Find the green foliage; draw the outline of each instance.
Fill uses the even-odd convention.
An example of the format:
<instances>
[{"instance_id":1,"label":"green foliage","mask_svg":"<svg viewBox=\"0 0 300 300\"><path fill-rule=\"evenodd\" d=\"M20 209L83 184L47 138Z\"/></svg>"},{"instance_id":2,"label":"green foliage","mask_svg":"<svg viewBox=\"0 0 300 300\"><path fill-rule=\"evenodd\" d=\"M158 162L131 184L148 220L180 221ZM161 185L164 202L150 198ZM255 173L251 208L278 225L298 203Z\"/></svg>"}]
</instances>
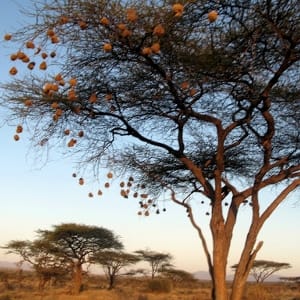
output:
<instances>
[{"instance_id":1,"label":"green foliage","mask_svg":"<svg viewBox=\"0 0 300 300\"><path fill-rule=\"evenodd\" d=\"M173 282L168 279L164 278L154 278L148 282L148 287L151 292L158 292L167 293L171 292L173 287L172 283Z\"/></svg>"}]
</instances>

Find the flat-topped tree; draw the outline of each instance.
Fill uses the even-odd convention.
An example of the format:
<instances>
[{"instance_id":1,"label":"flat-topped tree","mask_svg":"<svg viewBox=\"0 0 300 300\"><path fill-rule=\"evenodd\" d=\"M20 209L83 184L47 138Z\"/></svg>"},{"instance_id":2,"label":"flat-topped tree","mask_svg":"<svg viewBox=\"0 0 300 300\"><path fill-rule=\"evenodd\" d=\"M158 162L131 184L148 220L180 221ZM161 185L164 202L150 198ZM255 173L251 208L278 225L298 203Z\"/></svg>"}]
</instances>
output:
<instances>
[{"instance_id":1,"label":"flat-topped tree","mask_svg":"<svg viewBox=\"0 0 300 300\"><path fill-rule=\"evenodd\" d=\"M275 273L281 270L291 268L291 265L288 263L277 262L273 261L263 260L255 260L253 263L250 273L253 277L257 283L262 283L268 278ZM238 265L234 265L230 268L235 269L239 266Z\"/></svg>"},{"instance_id":2,"label":"flat-topped tree","mask_svg":"<svg viewBox=\"0 0 300 300\"><path fill-rule=\"evenodd\" d=\"M95 253L107 249L122 249L123 245L114 234L112 231L102 227L71 223L65 223L53 226L53 230L39 230L38 232L41 240L45 240L51 243L55 247L57 252L68 261L71 266L72 270L74 286L73 292L76 294L80 292L82 287L82 281L83 265L89 262L89 258Z\"/></svg>"},{"instance_id":3,"label":"flat-topped tree","mask_svg":"<svg viewBox=\"0 0 300 300\"><path fill-rule=\"evenodd\" d=\"M297 283L299 283L300 281L300 276L293 276L289 277L280 277L279 279L286 282Z\"/></svg>"},{"instance_id":4,"label":"flat-topped tree","mask_svg":"<svg viewBox=\"0 0 300 300\"><path fill-rule=\"evenodd\" d=\"M121 251L115 251L107 250L96 253L92 256L90 262L101 265L106 276L109 284L107 289L111 289L115 287L117 277L121 275L120 271L126 267L133 265L139 262L141 259L140 257L134 254L128 253Z\"/></svg>"},{"instance_id":5,"label":"flat-topped tree","mask_svg":"<svg viewBox=\"0 0 300 300\"><path fill-rule=\"evenodd\" d=\"M11 241L3 248L8 249L8 253L13 253L21 256L23 260L31 264L41 279L39 284L43 288L47 281L56 275L64 274L68 273L72 275L73 285L73 293L78 294L82 288L83 265L90 262L92 256L100 251L112 249L121 250L123 246L118 237L111 231L105 228L101 227L72 223L64 223L57 225L53 225L53 230L37 230L38 236L34 241Z\"/></svg>"},{"instance_id":6,"label":"flat-topped tree","mask_svg":"<svg viewBox=\"0 0 300 300\"><path fill-rule=\"evenodd\" d=\"M171 254L167 253L159 252L147 249L145 250L139 250L135 251L140 257L140 258L149 264L151 268L151 278L154 279L154 278L158 273L163 272L164 268L168 268L172 266L170 262L173 258Z\"/></svg>"},{"instance_id":7,"label":"flat-topped tree","mask_svg":"<svg viewBox=\"0 0 300 300\"><path fill-rule=\"evenodd\" d=\"M266 220L285 198L300 187L299 115L300 3L294 0L220 1L112 1L92 0L82 1L54 0L37 3L31 15L35 17L32 25L22 28L19 33L4 36L6 40L19 42L15 49L25 48L12 54L11 82L6 84L1 103L11 109L11 120L17 116L18 124L15 140L19 140L26 119L37 144L43 146L60 140L78 155L83 163L89 162L94 166L105 165L134 175L135 182L145 183L148 191L133 195L139 199L141 208L139 213L147 216L152 212L161 213L159 194L170 190L170 200L184 208L203 245L213 286L212 300L227 300L226 274L227 262L233 233L241 206L248 205L252 214L248 231L230 292L230 300L240 300L253 262L263 242L257 243L257 237ZM207 215L212 237L212 246L208 244L197 217L198 213ZM275 185L279 186L271 200L262 198L261 192ZM120 195L130 197L130 190L123 181ZM26 63L31 76L18 70L19 63ZM193 204L203 200L205 209ZM79 184L85 183L82 177Z\"/></svg>"}]
</instances>

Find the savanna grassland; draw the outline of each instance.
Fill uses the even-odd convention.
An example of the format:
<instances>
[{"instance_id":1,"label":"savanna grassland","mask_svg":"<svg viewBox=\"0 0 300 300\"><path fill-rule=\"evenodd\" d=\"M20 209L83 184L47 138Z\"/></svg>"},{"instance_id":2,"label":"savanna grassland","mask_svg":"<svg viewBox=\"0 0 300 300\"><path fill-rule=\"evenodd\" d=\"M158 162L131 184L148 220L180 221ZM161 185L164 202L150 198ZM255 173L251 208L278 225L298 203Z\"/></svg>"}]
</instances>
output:
<instances>
[{"instance_id":1,"label":"savanna grassland","mask_svg":"<svg viewBox=\"0 0 300 300\"><path fill-rule=\"evenodd\" d=\"M187 282L183 281L176 281L164 278L157 278L153 280L146 277L130 277L126 276L118 278L115 288L111 290L107 290L107 282L104 276L96 275L85 275L83 289L79 295L74 295L70 294L71 286L69 279L64 279L49 283L45 286L43 290L38 289L38 280L36 276L32 271L20 272L13 270L0 270L0 300L14 300L12 299L31 300L210 300L210 282L196 280ZM300 284L289 284L281 282L276 283L266 283L259 285L252 283L248 283L243 300L300 300Z\"/></svg>"}]
</instances>

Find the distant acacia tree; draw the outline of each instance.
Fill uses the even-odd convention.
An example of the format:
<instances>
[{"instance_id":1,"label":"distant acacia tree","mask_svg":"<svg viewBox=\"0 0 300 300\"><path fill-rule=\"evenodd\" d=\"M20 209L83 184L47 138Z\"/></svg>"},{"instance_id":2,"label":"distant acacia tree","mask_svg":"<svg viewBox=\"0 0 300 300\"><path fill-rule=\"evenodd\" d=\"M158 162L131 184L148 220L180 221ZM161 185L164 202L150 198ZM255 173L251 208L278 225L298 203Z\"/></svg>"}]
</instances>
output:
<instances>
[{"instance_id":1,"label":"distant acacia tree","mask_svg":"<svg viewBox=\"0 0 300 300\"><path fill-rule=\"evenodd\" d=\"M172 259L172 255L168 253L164 253L150 250L138 250L134 252L138 254L139 254L142 260L148 262L151 268L151 275L152 279L158 274L156 273L162 272L164 268L168 268L172 266L170 263Z\"/></svg>"},{"instance_id":2,"label":"distant acacia tree","mask_svg":"<svg viewBox=\"0 0 300 300\"><path fill-rule=\"evenodd\" d=\"M106 249L122 249L123 245L114 234L112 231L102 227L71 223L62 223L64 224L54 225L52 230L38 230L38 238L33 241L23 241L15 240L11 241L3 248L8 249L8 253L12 253L20 255L24 261L30 262L40 278L40 282L39 287L42 289L51 278L68 273L72 275L73 283L73 293L77 294L81 291L82 283L83 265L89 263L89 259L93 254Z\"/></svg>"},{"instance_id":3,"label":"distant acacia tree","mask_svg":"<svg viewBox=\"0 0 300 300\"><path fill-rule=\"evenodd\" d=\"M295 283L300 283L300 276L292 276L290 277L281 277L279 278L281 281Z\"/></svg>"},{"instance_id":4,"label":"distant acacia tree","mask_svg":"<svg viewBox=\"0 0 300 300\"><path fill-rule=\"evenodd\" d=\"M70 273L70 269L69 262L67 261L55 251L52 245L45 241L37 240L33 241L13 240L8 243L3 248L8 250L8 254L12 253L21 256L21 262L26 262L30 264L35 271L38 277L39 281L38 286L39 290L43 290L48 282L52 279L63 278L61 277L65 276Z\"/></svg>"},{"instance_id":5,"label":"distant acacia tree","mask_svg":"<svg viewBox=\"0 0 300 300\"><path fill-rule=\"evenodd\" d=\"M72 269L74 288L73 292L76 294L80 292L82 287L82 283L83 265L89 262L89 258L94 254L102 250L109 249L122 249L123 245L119 240L117 236L115 236L113 232L103 227L91 226L82 224L68 223L64 223L62 224L53 226L53 230L39 230L38 232L41 240L50 243L54 246L55 252L68 261Z\"/></svg>"},{"instance_id":6,"label":"distant acacia tree","mask_svg":"<svg viewBox=\"0 0 300 300\"><path fill-rule=\"evenodd\" d=\"M178 269L176 269L172 267L168 268L166 268L162 271L162 275L172 280L173 283L180 283L181 285L184 283L188 285L189 285L198 281L197 280L194 276L194 275L184 270Z\"/></svg>"},{"instance_id":7,"label":"distant acacia tree","mask_svg":"<svg viewBox=\"0 0 300 300\"><path fill-rule=\"evenodd\" d=\"M291 268L291 265L288 263L284 263L271 261L263 260L255 260L253 263L250 273L254 278L257 283L262 283L274 273L284 269ZM239 266L237 265L233 265L232 268L235 269Z\"/></svg>"},{"instance_id":8,"label":"distant acacia tree","mask_svg":"<svg viewBox=\"0 0 300 300\"><path fill-rule=\"evenodd\" d=\"M170 1L43 0L38 1L29 13L33 18L32 24L4 37L17 43L15 50L11 55L12 65L9 71L13 79L4 86L0 104L10 109L9 123L15 122L16 128L15 140L22 138L21 132L26 129L32 134L32 141L42 149L54 145L67 146L67 153L74 153L85 167L88 161L92 166L110 167L120 174L134 175L135 186L132 180L121 182L121 195L125 197L134 196L140 200L139 214L149 216L152 212L161 213L160 196L170 192L170 200L183 207L203 246L212 280L212 300L228 300L226 279L227 261L241 206L247 205L252 215L230 291L230 300L240 300L253 262L264 242L257 242L257 237L265 222L285 199L294 191L299 190L300 180L300 37L300 2L296 0L278 0ZM212 238L209 246L198 217L199 213L207 216ZM261 192L277 185L272 199L265 199ZM18 64L26 64L29 74L23 73ZM197 202L204 203L201 209ZM85 183L82 177L78 183Z\"/></svg>"},{"instance_id":9,"label":"distant acacia tree","mask_svg":"<svg viewBox=\"0 0 300 300\"><path fill-rule=\"evenodd\" d=\"M138 256L133 254L120 251L110 251L102 251L94 254L91 259L91 262L101 265L105 273L109 283L108 289L114 288L117 276L120 275L120 271L125 267L136 264L142 259Z\"/></svg>"}]
</instances>

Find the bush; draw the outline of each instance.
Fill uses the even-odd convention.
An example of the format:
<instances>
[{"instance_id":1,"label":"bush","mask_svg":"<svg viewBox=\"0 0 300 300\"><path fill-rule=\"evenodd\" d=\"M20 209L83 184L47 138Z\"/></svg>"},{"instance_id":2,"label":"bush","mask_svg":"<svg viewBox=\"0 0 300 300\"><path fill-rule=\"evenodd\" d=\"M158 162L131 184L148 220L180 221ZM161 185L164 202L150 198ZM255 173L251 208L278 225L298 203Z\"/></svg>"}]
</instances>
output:
<instances>
[{"instance_id":1,"label":"bush","mask_svg":"<svg viewBox=\"0 0 300 300\"><path fill-rule=\"evenodd\" d=\"M0 298L0 300L12 300L12 298L8 295L1 295Z\"/></svg>"},{"instance_id":2,"label":"bush","mask_svg":"<svg viewBox=\"0 0 300 300\"><path fill-rule=\"evenodd\" d=\"M171 292L171 291L173 287L172 283L169 279L163 278L156 278L158 279L154 279L150 281L149 280L148 287L151 292L163 292L167 293Z\"/></svg>"},{"instance_id":3,"label":"bush","mask_svg":"<svg viewBox=\"0 0 300 300\"><path fill-rule=\"evenodd\" d=\"M139 295L137 299L138 300L148 300L148 296L146 295Z\"/></svg>"}]
</instances>

